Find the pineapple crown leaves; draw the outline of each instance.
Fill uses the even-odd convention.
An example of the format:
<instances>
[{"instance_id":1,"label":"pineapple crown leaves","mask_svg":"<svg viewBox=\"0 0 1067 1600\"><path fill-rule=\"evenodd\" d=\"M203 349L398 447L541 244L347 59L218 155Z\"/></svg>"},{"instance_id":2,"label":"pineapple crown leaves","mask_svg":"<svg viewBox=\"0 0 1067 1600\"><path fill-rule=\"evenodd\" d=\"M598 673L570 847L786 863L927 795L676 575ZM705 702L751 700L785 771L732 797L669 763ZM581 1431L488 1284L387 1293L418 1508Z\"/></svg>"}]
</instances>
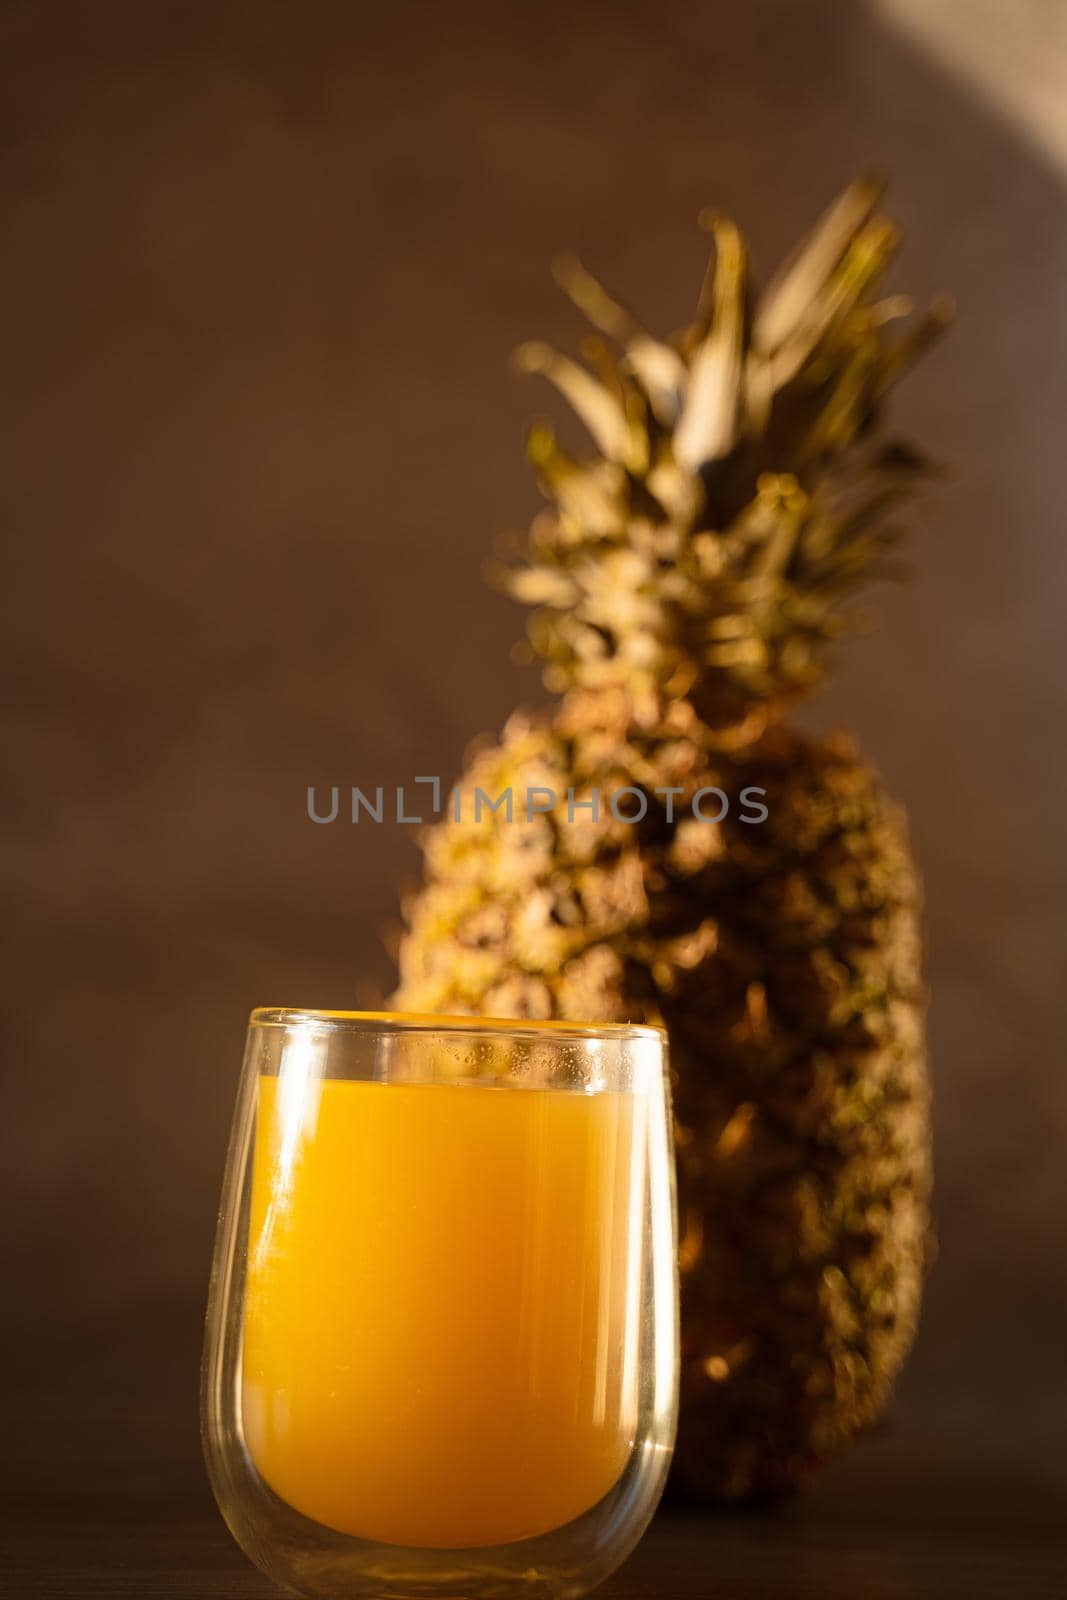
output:
<instances>
[{"instance_id":1,"label":"pineapple crown leaves","mask_svg":"<svg viewBox=\"0 0 1067 1600\"><path fill-rule=\"evenodd\" d=\"M657 340L574 259L558 261L555 277L592 326L576 360L536 341L519 347L515 367L549 378L581 419L596 449L580 457L567 452L545 422L531 428L526 449L549 506L535 519L517 559L491 567L489 579L534 608L527 633L552 690L624 685L635 693L687 694L711 723L744 723L758 702L766 709L816 685L825 672L826 648L848 621L841 604L859 584L887 570L886 557L900 535L890 516L934 468L912 446L879 437L876 425L885 395L949 322L952 308L940 301L899 332L912 303L878 291L898 243L898 229L878 211L883 182L866 176L848 185L757 296L751 292L746 247L734 222L711 212L701 218L715 245L693 323L671 339Z\"/></svg>"}]
</instances>

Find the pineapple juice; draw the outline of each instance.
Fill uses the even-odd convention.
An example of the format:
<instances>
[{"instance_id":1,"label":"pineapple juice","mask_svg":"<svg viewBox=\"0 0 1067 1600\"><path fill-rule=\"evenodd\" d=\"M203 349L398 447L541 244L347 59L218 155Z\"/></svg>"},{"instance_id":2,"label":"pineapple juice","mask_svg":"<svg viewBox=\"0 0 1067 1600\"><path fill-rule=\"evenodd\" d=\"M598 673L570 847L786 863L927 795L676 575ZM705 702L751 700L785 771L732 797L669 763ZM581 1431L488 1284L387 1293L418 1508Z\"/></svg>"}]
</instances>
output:
<instances>
[{"instance_id":1,"label":"pineapple juice","mask_svg":"<svg viewBox=\"0 0 1067 1600\"><path fill-rule=\"evenodd\" d=\"M244 1322L242 1403L247 1444L259 1473L279 1496L308 1518L354 1536L406 1546L461 1548L510 1542L557 1529L593 1506L615 1483L627 1462L635 1429L644 1143L640 1103L625 1093L324 1079L298 1127L287 1114L279 1078L264 1076L259 1081Z\"/></svg>"}]
</instances>

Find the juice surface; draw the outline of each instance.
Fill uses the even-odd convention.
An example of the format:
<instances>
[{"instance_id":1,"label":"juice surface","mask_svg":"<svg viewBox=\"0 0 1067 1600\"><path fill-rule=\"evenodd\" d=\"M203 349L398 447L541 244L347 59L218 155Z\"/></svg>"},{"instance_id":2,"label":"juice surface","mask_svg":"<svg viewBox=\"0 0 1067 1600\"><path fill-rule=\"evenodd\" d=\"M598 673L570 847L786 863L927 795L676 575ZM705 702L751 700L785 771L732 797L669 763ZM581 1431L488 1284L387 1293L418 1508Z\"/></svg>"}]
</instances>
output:
<instances>
[{"instance_id":1,"label":"juice surface","mask_svg":"<svg viewBox=\"0 0 1067 1600\"><path fill-rule=\"evenodd\" d=\"M277 1494L304 1515L348 1534L408 1546L460 1548L509 1542L561 1527L598 1502L626 1465L635 1423L643 1144L636 1126L641 1107L630 1095L464 1085L321 1081L291 1110L277 1078L261 1077L255 1142L243 1359L243 1411L246 1441L258 1470Z\"/></svg>"}]
</instances>

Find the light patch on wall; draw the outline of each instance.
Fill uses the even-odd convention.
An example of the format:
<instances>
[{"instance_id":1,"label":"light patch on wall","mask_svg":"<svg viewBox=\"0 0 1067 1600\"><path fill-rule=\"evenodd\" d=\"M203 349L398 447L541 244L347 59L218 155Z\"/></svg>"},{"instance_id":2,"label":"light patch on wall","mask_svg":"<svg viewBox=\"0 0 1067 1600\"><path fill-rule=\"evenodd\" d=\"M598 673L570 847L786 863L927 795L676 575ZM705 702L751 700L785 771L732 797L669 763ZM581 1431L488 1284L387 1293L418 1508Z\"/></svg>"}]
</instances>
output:
<instances>
[{"instance_id":1,"label":"light patch on wall","mask_svg":"<svg viewBox=\"0 0 1067 1600\"><path fill-rule=\"evenodd\" d=\"M875 9L894 27L1013 122L1062 169L1067 169L1067 6L1056 0L936 0L872 0Z\"/></svg>"}]
</instances>

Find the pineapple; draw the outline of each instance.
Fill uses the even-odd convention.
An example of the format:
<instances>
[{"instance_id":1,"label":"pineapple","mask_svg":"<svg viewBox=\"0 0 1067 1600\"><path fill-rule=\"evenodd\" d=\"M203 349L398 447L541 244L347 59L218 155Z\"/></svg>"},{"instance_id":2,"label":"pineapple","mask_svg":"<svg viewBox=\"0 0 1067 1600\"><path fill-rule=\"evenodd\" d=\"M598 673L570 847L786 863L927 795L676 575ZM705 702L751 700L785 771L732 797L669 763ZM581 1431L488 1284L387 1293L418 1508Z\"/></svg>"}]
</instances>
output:
<instances>
[{"instance_id":1,"label":"pineapple","mask_svg":"<svg viewBox=\"0 0 1067 1600\"><path fill-rule=\"evenodd\" d=\"M576 361L535 342L517 352L518 366L552 380L584 423L593 448L575 458L545 424L533 427L527 448L548 505L496 578L532 611L528 639L559 702L553 715L515 714L498 742L477 747L442 819L425 837L426 884L407 907L396 1003L413 1010L541 1018L660 1021L669 1029L678 1160L683 1322L682 1412L674 1481L698 1499L733 1500L785 1492L880 1414L915 1331L929 1237L930 1167L917 878L901 815L847 736L810 737L789 716L826 673L827 649L850 622L844 603L857 585L884 570L898 533L888 517L930 470L913 447L881 437L876 426L888 390L948 320L941 304L896 331L909 303L878 294L898 233L879 211L880 184L864 178L848 186L756 299L750 294L745 245L732 221L708 215L715 251L693 323L670 341L656 340L575 261L562 262L557 277L594 327Z\"/></svg>"}]
</instances>

